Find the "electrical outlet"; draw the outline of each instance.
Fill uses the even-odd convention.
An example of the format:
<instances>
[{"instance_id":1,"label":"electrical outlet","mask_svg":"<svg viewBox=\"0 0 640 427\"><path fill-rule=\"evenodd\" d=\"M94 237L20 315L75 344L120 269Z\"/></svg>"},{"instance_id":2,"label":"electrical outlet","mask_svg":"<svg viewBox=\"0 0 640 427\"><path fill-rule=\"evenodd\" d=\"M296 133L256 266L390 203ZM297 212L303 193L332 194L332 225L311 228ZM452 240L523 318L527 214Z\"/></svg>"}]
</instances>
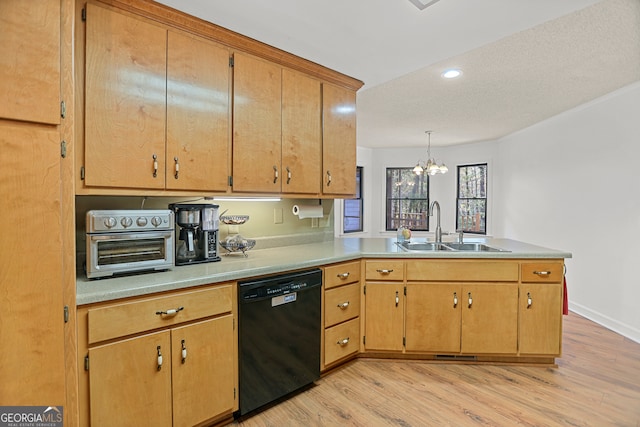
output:
<instances>
[{"instance_id":1,"label":"electrical outlet","mask_svg":"<svg viewBox=\"0 0 640 427\"><path fill-rule=\"evenodd\" d=\"M321 218L317 218L319 219L319 227L325 228L330 226L330 220L329 215L325 215Z\"/></svg>"},{"instance_id":2,"label":"electrical outlet","mask_svg":"<svg viewBox=\"0 0 640 427\"><path fill-rule=\"evenodd\" d=\"M318 228L319 226L319 218L311 218L311 228Z\"/></svg>"},{"instance_id":3,"label":"electrical outlet","mask_svg":"<svg viewBox=\"0 0 640 427\"><path fill-rule=\"evenodd\" d=\"M274 208L274 224L282 224L283 222L283 209L281 208Z\"/></svg>"}]
</instances>

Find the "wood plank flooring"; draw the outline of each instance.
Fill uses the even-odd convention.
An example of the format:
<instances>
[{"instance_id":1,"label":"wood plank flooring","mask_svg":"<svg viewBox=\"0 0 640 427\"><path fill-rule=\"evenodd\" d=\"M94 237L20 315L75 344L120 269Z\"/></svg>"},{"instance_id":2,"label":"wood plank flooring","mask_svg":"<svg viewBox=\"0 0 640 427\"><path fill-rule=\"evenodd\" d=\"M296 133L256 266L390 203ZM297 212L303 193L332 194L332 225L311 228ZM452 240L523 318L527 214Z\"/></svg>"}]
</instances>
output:
<instances>
[{"instance_id":1,"label":"wood plank flooring","mask_svg":"<svg viewBox=\"0 0 640 427\"><path fill-rule=\"evenodd\" d=\"M571 312L564 319L563 356L557 360L558 368L515 366L469 365L430 362L360 359L321 379L311 388L281 403L244 420L236 421L232 424L243 427L330 426L399 426L403 427L442 426L611 426L640 427L640 345Z\"/></svg>"}]
</instances>

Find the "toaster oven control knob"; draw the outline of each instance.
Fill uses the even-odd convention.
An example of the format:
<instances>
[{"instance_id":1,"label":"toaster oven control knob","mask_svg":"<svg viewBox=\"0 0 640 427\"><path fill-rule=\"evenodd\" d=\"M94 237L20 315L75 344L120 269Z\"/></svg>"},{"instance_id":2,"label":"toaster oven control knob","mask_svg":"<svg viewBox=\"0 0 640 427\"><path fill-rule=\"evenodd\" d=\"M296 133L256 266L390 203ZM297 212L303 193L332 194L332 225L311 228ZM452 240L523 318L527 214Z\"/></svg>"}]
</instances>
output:
<instances>
[{"instance_id":1,"label":"toaster oven control knob","mask_svg":"<svg viewBox=\"0 0 640 427\"><path fill-rule=\"evenodd\" d=\"M146 217L138 217L136 222L139 227L142 227L146 226L148 221L147 221Z\"/></svg>"},{"instance_id":2,"label":"toaster oven control knob","mask_svg":"<svg viewBox=\"0 0 640 427\"><path fill-rule=\"evenodd\" d=\"M133 221L131 217L123 217L121 220L121 225L125 228L126 228L130 227L133 223Z\"/></svg>"},{"instance_id":3,"label":"toaster oven control knob","mask_svg":"<svg viewBox=\"0 0 640 427\"><path fill-rule=\"evenodd\" d=\"M158 216L153 216L151 220L152 225L156 227L160 226L162 223L162 219Z\"/></svg>"},{"instance_id":4,"label":"toaster oven control knob","mask_svg":"<svg viewBox=\"0 0 640 427\"><path fill-rule=\"evenodd\" d=\"M108 217L104 219L104 225L109 229L110 229L116 226L117 222L115 218L111 217Z\"/></svg>"}]
</instances>

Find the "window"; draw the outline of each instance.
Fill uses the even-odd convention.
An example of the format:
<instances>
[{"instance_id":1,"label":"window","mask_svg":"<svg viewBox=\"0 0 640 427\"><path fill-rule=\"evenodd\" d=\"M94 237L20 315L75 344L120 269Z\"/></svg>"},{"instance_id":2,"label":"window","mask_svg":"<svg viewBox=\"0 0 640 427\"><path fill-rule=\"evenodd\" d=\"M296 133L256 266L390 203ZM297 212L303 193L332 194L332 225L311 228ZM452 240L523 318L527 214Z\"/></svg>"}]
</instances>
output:
<instances>
[{"instance_id":1,"label":"window","mask_svg":"<svg viewBox=\"0 0 640 427\"><path fill-rule=\"evenodd\" d=\"M469 233L486 234L487 192L487 163L483 164L457 166L458 193L457 198L456 225L456 229Z\"/></svg>"},{"instance_id":2,"label":"window","mask_svg":"<svg viewBox=\"0 0 640 427\"><path fill-rule=\"evenodd\" d=\"M395 230L401 226L418 231L428 231L429 185L428 176L423 175L416 175L411 168L386 168L386 231Z\"/></svg>"},{"instance_id":3,"label":"window","mask_svg":"<svg viewBox=\"0 0 640 427\"><path fill-rule=\"evenodd\" d=\"M343 233L362 232L363 230L363 210L362 187L362 167L357 167L356 172L356 194L354 199L344 199L343 218Z\"/></svg>"}]
</instances>

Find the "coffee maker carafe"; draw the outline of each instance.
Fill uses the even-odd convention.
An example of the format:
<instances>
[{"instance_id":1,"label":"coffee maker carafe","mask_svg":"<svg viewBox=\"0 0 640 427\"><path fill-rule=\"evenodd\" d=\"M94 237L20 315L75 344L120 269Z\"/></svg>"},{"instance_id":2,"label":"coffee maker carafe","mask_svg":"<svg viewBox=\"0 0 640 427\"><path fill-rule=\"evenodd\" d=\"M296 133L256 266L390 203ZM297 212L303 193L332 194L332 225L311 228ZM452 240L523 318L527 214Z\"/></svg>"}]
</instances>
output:
<instances>
[{"instance_id":1,"label":"coffee maker carafe","mask_svg":"<svg viewBox=\"0 0 640 427\"><path fill-rule=\"evenodd\" d=\"M173 210L176 224L175 228L177 236L176 243L176 250L175 265L181 265L208 262L220 261L218 254L217 244L219 223L218 216L218 205L210 204L193 204L183 203L169 205L169 209Z\"/></svg>"}]
</instances>

